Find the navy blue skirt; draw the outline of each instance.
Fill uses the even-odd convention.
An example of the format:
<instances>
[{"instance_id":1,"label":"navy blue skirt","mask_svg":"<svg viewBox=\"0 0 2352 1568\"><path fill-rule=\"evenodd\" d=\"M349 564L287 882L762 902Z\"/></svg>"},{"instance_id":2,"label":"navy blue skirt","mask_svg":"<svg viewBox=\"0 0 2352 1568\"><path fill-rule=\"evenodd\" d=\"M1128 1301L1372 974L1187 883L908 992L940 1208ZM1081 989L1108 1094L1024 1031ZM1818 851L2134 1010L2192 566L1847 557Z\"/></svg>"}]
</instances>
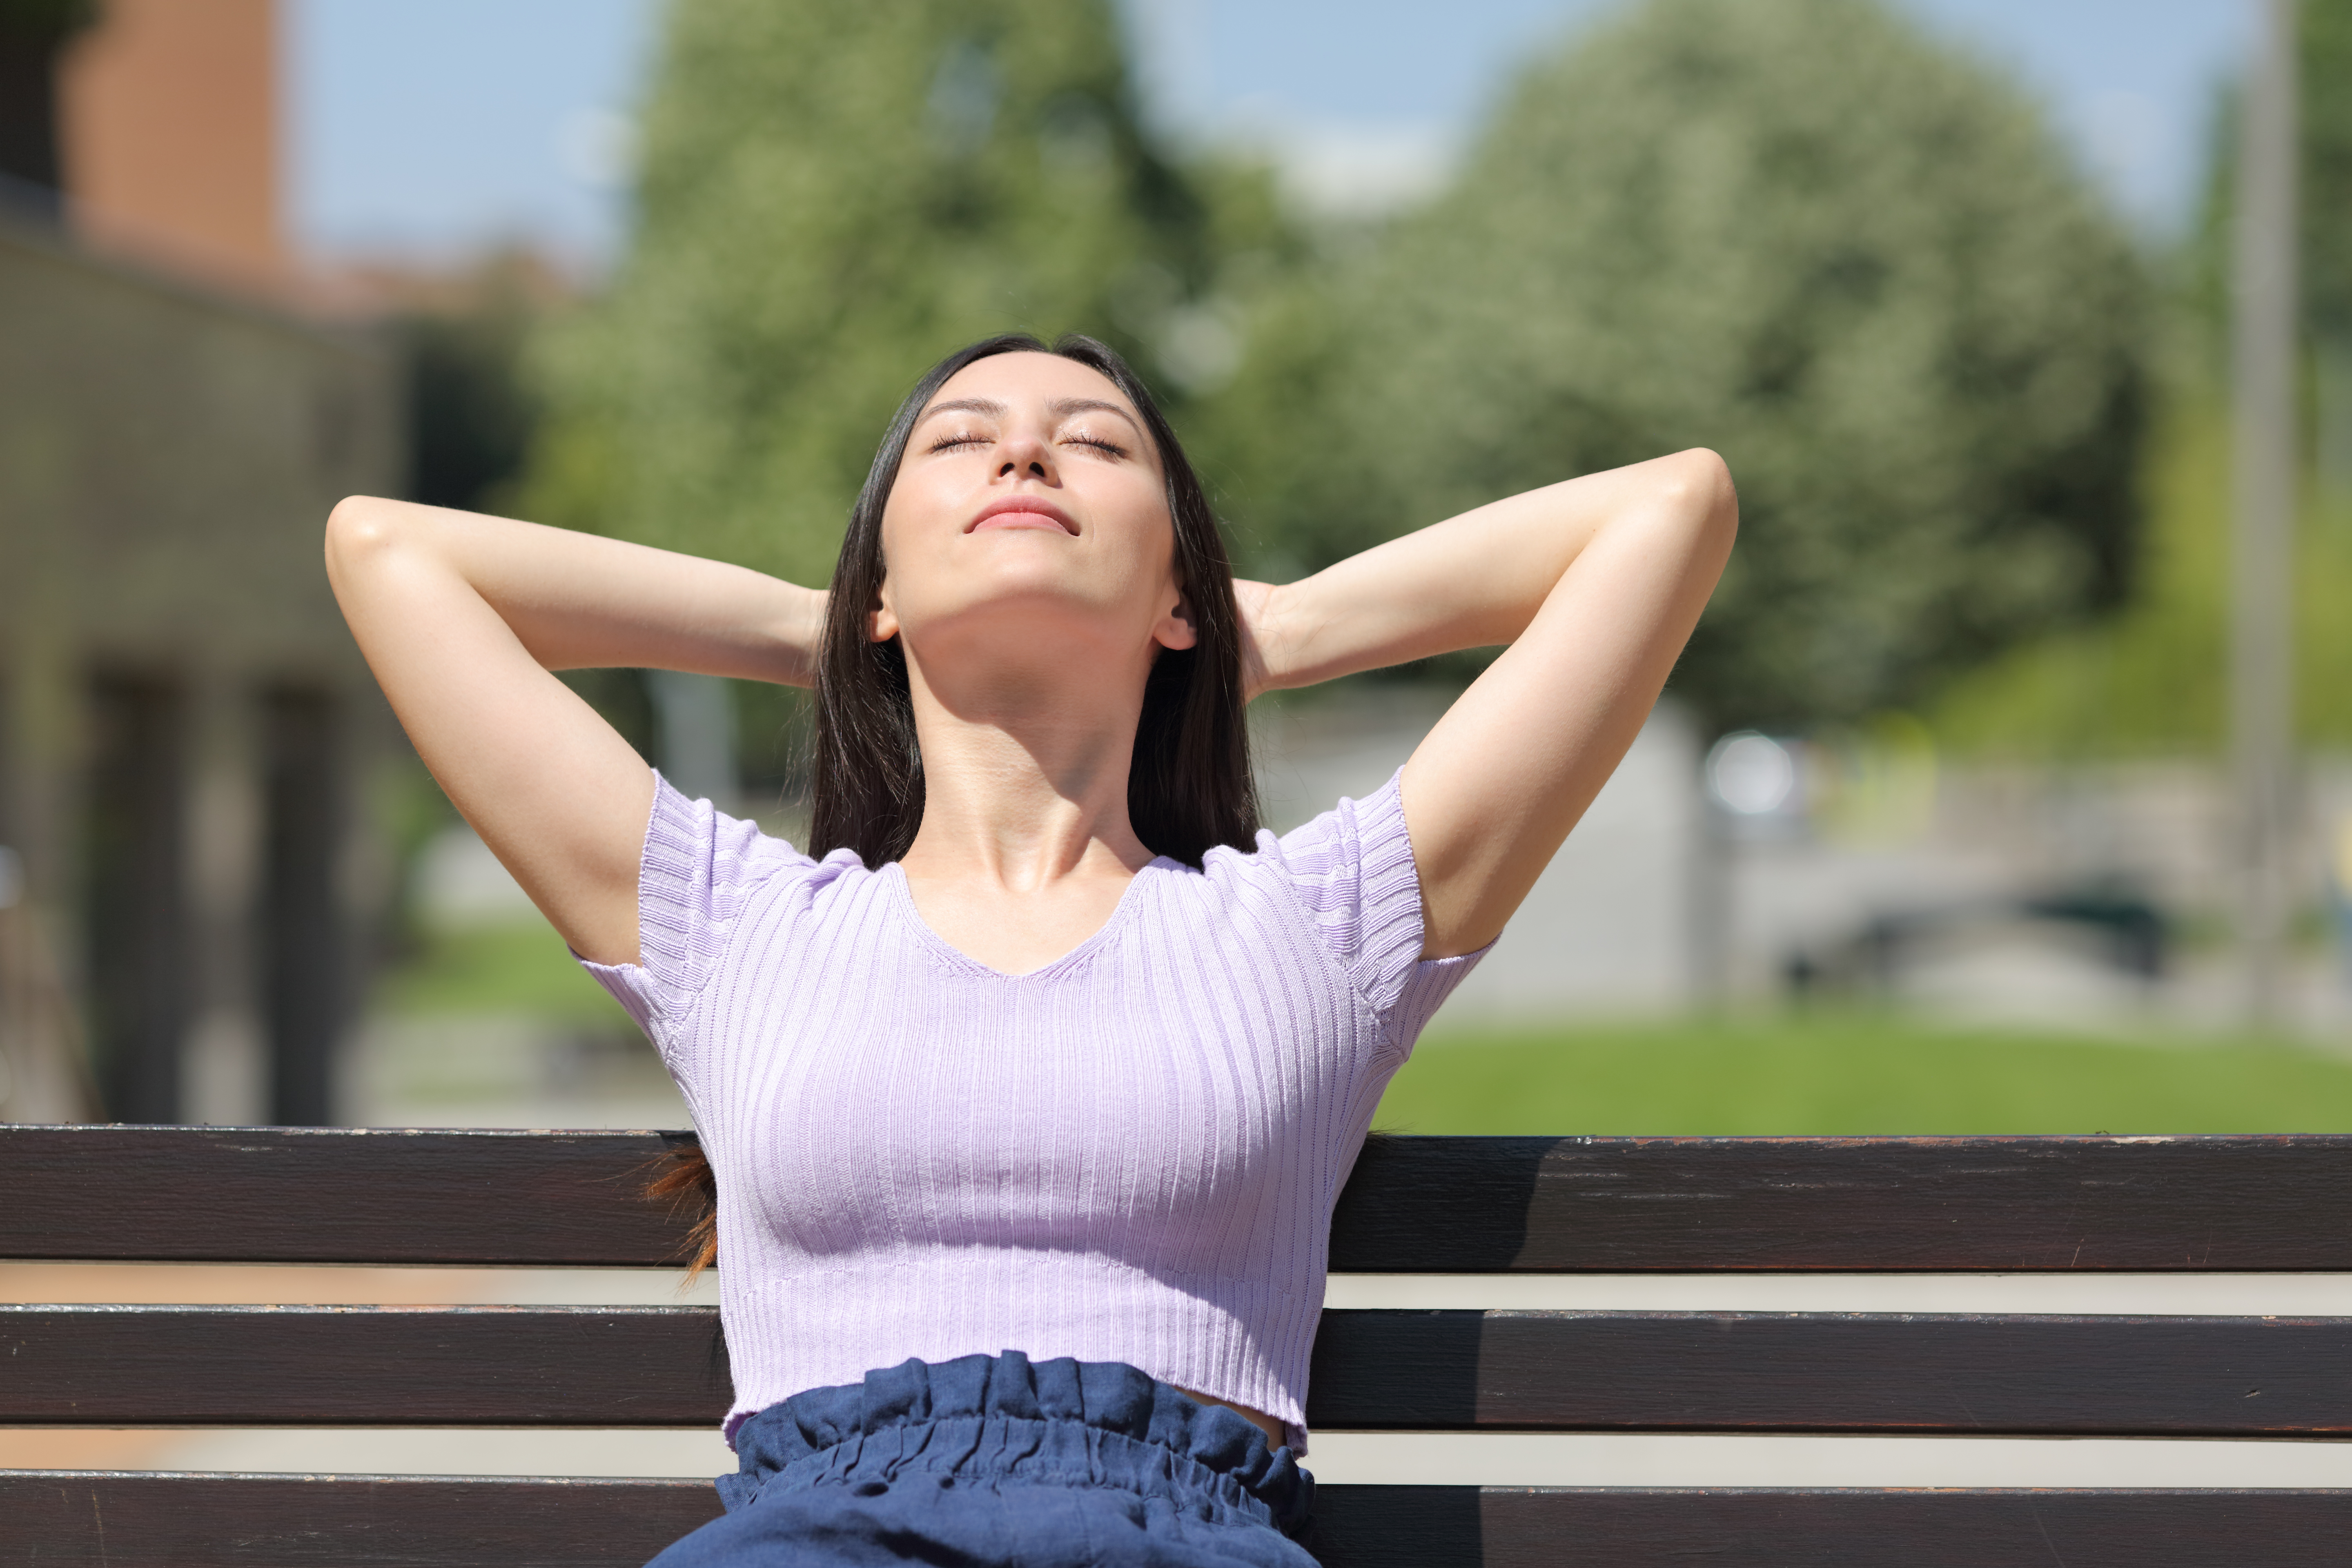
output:
<instances>
[{"instance_id":1,"label":"navy blue skirt","mask_svg":"<svg viewBox=\"0 0 2352 1568\"><path fill-rule=\"evenodd\" d=\"M1011 1351L930 1364L916 1360L866 1374L862 1384L809 1390L750 1416L733 1436L740 1468L717 1483L728 1513L666 1549L647 1568L756 1568L912 1563L976 1568L1315 1568L1301 1544L1311 1508L1312 1481L1286 1447L1271 1450L1257 1426L1223 1406L1204 1405L1129 1365L1060 1359L1035 1363Z\"/></svg>"}]
</instances>

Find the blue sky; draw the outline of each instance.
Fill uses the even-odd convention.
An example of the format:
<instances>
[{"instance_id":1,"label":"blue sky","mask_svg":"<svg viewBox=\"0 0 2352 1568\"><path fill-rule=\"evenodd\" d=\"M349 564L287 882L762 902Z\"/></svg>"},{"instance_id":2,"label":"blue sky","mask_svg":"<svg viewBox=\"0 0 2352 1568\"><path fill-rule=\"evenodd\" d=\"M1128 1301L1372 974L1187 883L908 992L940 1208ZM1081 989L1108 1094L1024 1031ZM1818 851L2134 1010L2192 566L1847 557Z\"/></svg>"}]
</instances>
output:
<instances>
[{"instance_id":1,"label":"blue sky","mask_svg":"<svg viewBox=\"0 0 2352 1568\"><path fill-rule=\"evenodd\" d=\"M508 238L524 238L587 262L610 254L624 225L626 116L650 66L659 0L285 0L289 216L296 237L315 254L448 257ZM1149 101L1166 128L1184 136L1256 138L1277 150L1302 195L1334 205L1375 205L1427 185L1477 126L1484 108L1517 61L1612 9L1618 0L1124 0ZM2040 92L2084 159L2137 222L2158 231L2179 220L2194 187L2214 85L2243 50L2252 0L1896 0L1932 26L2017 71Z\"/></svg>"}]
</instances>

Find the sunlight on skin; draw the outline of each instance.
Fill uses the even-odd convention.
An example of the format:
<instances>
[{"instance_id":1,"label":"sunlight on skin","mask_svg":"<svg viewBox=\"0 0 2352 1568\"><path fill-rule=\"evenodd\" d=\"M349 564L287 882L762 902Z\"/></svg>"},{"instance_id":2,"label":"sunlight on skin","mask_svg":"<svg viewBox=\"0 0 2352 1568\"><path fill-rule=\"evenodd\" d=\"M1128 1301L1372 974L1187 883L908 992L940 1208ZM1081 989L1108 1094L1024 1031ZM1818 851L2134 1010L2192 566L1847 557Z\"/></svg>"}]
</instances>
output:
<instances>
[{"instance_id":1,"label":"sunlight on skin","mask_svg":"<svg viewBox=\"0 0 2352 1568\"><path fill-rule=\"evenodd\" d=\"M1196 636L1176 573L1164 476L1139 415L1107 376L1060 356L1012 353L975 362L948 381L917 423L882 520L887 575L870 625L875 640L900 639L925 764L925 815L902 867L919 913L939 937L977 962L1008 974L1033 972L1082 944L1108 921L1138 870L1153 858L1127 817L1128 774L1147 675L1159 650L1192 647Z\"/></svg>"}]
</instances>

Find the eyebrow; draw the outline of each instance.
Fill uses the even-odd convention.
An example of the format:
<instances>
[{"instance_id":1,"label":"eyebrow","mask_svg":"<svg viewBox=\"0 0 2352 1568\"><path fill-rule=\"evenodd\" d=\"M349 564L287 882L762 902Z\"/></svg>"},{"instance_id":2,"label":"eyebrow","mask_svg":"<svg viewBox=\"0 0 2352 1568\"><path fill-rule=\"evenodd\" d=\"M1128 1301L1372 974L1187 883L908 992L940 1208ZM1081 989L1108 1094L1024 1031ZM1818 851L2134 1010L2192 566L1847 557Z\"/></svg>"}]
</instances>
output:
<instances>
[{"instance_id":1,"label":"eyebrow","mask_svg":"<svg viewBox=\"0 0 2352 1568\"><path fill-rule=\"evenodd\" d=\"M1000 417L1008 412L1007 405L996 400L979 398L965 398L935 403L926 409L922 416L926 420L943 413L955 412L973 413L992 417Z\"/></svg>"},{"instance_id":2,"label":"eyebrow","mask_svg":"<svg viewBox=\"0 0 2352 1568\"><path fill-rule=\"evenodd\" d=\"M1063 398L1047 404L1047 409L1058 421L1080 413L1103 412L1118 416L1134 427L1139 437L1144 434L1139 423L1124 406L1109 401L1089 398ZM987 417L1001 418L1009 412L1008 405L997 400L974 397L934 403L923 413L924 422L941 414L955 412L976 414Z\"/></svg>"},{"instance_id":3,"label":"eyebrow","mask_svg":"<svg viewBox=\"0 0 2352 1568\"><path fill-rule=\"evenodd\" d=\"M1137 430L1139 437L1143 433L1139 425L1129 412L1119 405L1104 400L1087 398L1065 398L1048 404L1048 410L1060 420L1083 412L1106 412L1120 417Z\"/></svg>"}]
</instances>

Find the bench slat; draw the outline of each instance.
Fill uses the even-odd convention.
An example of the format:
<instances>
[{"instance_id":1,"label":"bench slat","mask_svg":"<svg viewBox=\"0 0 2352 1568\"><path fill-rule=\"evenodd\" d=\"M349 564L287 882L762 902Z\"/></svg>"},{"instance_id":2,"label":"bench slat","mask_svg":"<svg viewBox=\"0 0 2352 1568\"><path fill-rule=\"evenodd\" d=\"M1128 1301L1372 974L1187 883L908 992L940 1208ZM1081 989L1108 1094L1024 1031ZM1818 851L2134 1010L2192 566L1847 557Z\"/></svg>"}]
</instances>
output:
<instances>
[{"instance_id":1,"label":"bench slat","mask_svg":"<svg viewBox=\"0 0 2352 1568\"><path fill-rule=\"evenodd\" d=\"M113 1472L0 1471L0 1564L103 1564L107 1568L638 1568L658 1551L721 1511L708 1480L381 1478L324 1478Z\"/></svg>"},{"instance_id":2,"label":"bench slat","mask_svg":"<svg viewBox=\"0 0 2352 1568\"><path fill-rule=\"evenodd\" d=\"M0 1258L223 1262L645 1266L677 1260L686 1227L641 1195L646 1179L677 1137L648 1133L32 1126L0 1130Z\"/></svg>"},{"instance_id":3,"label":"bench slat","mask_svg":"<svg viewBox=\"0 0 2352 1568\"><path fill-rule=\"evenodd\" d=\"M2097 1568L2340 1568L2352 1522L2352 1492L2338 1490L2011 1490L1551 1489L1335 1486L1318 1489L1318 1554L1326 1568L1555 1568L1566 1563L1610 1564L1612 1568L1689 1568L1695 1563L1848 1568L1988 1568L1999 1564Z\"/></svg>"},{"instance_id":4,"label":"bench slat","mask_svg":"<svg viewBox=\"0 0 2352 1568\"><path fill-rule=\"evenodd\" d=\"M0 1423L70 1425L714 1426L726 1414L732 1390L715 1309L701 1308L600 1308L103 1307L0 1307Z\"/></svg>"},{"instance_id":5,"label":"bench slat","mask_svg":"<svg viewBox=\"0 0 2352 1568\"><path fill-rule=\"evenodd\" d=\"M1310 1378L1309 1425L1328 1428L1874 1432L1939 1434L2235 1436L2352 1434L2352 1319L1595 1312L1357 1311L1326 1313Z\"/></svg>"},{"instance_id":6,"label":"bench slat","mask_svg":"<svg viewBox=\"0 0 2352 1568\"><path fill-rule=\"evenodd\" d=\"M2247 1270L2352 1269L2352 1228L2340 1221L2352 1182L2352 1136L2172 1139L1692 1139L1380 1138L1369 1144L1335 1215L1330 1263L1339 1272L1441 1272ZM0 1127L0 1258L237 1262L657 1266L677 1259L683 1226L637 1196L646 1173L678 1134L100 1127Z\"/></svg>"},{"instance_id":7,"label":"bench slat","mask_svg":"<svg viewBox=\"0 0 2352 1568\"><path fill-rule=\"evenodd\" d=\"M1357 1310L1326 1312L1316 1349L1308 1420L1321 1429L1780 1431L2056 1435L2294 1436L2352 1434L2352 1319L2165 1318ZM0 1422L65 1425L686 1426L717 1422L730 1389L714 1311L701 1308L341 1308L0 1307Z\"/></svg>"},{"instance_id":8,"label":"bench slat","mask_svg":"<svg viewBox=\"0 0 2352 1568\"><path fill-rule=\"evenodd\" d=\"M2259 1563L2267 1568L2335 1568L2352 1532L2352 1492L2332 1490L2166 1491L1570 1489L1330 1486L1318 1489L1318 1552L1326 1568L1551 1568L1564 1561L1607 1563L1618 1568L1682 1568L1693 1562L1807 1563L1808 1568L1985 1568L1985 1564L2063 1563L2069 1568L2205 1568L2222 1563ZM718 1511L712 1489L699 1481L323 1478L0 1471L1 1563L100 1563L121 1568L631 1568Z\"/></svg>"},{"instance_id":9,"label":"bench slat","mask_svg":"<svg viewBox=\"0 0 2352 1568\"><path fill-rule=\"evenodd\" d=\"M1799 1139L1401 1138L1375 1141L1339 1204L1332 1234L1333 1267L1365 1272L2074 1271L2339 1270L2352 1268L2352 1229L2339 1221L2352 1185L2352 1136L2307 1137Z\"/></svg>"}]
</instances>

